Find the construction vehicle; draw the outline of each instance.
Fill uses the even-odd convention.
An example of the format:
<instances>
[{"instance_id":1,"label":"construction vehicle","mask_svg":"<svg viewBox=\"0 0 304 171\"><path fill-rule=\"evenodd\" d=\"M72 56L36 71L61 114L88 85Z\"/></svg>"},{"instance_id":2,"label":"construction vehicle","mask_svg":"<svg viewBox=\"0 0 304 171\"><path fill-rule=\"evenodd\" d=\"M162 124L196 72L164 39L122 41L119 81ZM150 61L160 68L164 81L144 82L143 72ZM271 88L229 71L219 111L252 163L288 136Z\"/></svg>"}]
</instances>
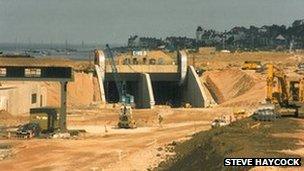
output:
<instances>
[{"instance_id":1,"label":"construction vehicle","mask_svg":"<svg viewBox=\"0 0 304 171\"><path fill-rule=\"evenodd\" d=\"M114 75L114 78L117 90L118 90L119 98L119 102L121 105L120 109L118 127L121 128L136 128L136 124L133 118L132 111L132 106L134 106L134 96L131 95L127 93L126 88L126 82L122 81L123 82L119 81L119 77L117 69L114 58L114 55L109 45L106 45L108 53L109 56L111 61L111 65L112 71Z\"/></svg>"},{"instance_id":2,"label":"construction vehicle","mask_svg":"<svg viewBox=\"0 0 304 171\"><path fill-rule=\"evenodd\" d=\"M233 115L236 120L242 119L246 117L246 110L244 109L234 109L233 111Z\"/></svg>"},{"instance_id":3,"label":"construction vehicle","mask_svg":"<svg viewBox=\"0 0 304 171\"><path fill-rule=\"evenodd\" d=\"M198 75L198 76L202 76L202 74L203 74L205 70L201 68L196 68L195 71Z\"/></svg>"},{"instance_id":4,"label":"construction vehicle","mask_svg":"<svg viewBox=\"0 0 304 171\"><path fill-rule=\"evenodd\" d=\"M299 62L298 67L295 72L302 75L304 74L304 63L300 63Z\"/></svg>"},{"instance_id":5,"label":"construction vehicle","mask_svg":"<svg viewBox=\"0 0 304 171\"><path fill-rule=\"evenodd\" d=\"M242 70L260 70L262 69L262 65L260 61L245 61L242 67Z\"/></svg>"},{"instance_id":6,"label":"construction vehicle","mask_svg":"<svg viewBox=\"0 0 304 171\"><path fill-rule=\"evenodd\" d=\"M275 105L274 105L270 103L261 103L261 106L253 113L252 117L254 120L265 121L272 121L280 118L281 116L277 113L275 109Z\"/></svg>"},{"instance_id":7,"label":"construction vehicle","mask_svg":"<svg viewBox=\"0 0 304 171\"><path fill-rule=\"evenodd\" d=\"M23 137L30 138L39 136L42 134L49 134L49 135L54 133L59 129L58 118L58 110L57 108L47 107L41 107L37 108L31 108L30 110L30 114L29 123L24 124L20 126L19 126L16 132L17 137Z\"/></svg>"},{"instance_id":8,"label":"construction vehicle","mask_svg":"<svg viewBox=\"0 0 304 171\"><path fill-rule=\"evenodd\" d=\"M41 128L39 124L37 123L29 123L25 124L19 127L16 132L17 137L22 138L30 138L39 136L41 132Z\"/></svg>"},{"instance_id":9,"label":"construction vehicle","mask_svg":"<svg viewBox=\"0 0 304 171\"><path fill-rule=\"evenodd\" d=\"M229 121L225 115L223 115L219 118L215 118L211 123L211 127L213 128L222 127L230 124L230 119Z\"/></svg>"},{"instance_id":10,"label":"construction vehicle","mask_svg":"<svg viewBox=\"0 0 304 171\"><path fill-rule=\"evenodd\" d=\"M59 129L58 120L58 116L59 110L58 108L48 107L41 107L37 108L31 108L30 111L30 123L38 123L41 129L41 133L52 133Z\"/></svg>"},{"instance_id":11,"label":"construction vehicle","mask_svg":"<svg viewBox=\"0 0 304 171\"><path fill-rule=\"evenodd\" d=\"M267 92L265 102L261 108L254 112L254 117L255 115L256 120L273 120L279 118L283 116L287 116L304 117L304 101L303 97L304 93L304 80L303 78L296 80L288 80L287 77L283 71L272 64L268 64L267 81Z\"/></svg>"}]
</instances>

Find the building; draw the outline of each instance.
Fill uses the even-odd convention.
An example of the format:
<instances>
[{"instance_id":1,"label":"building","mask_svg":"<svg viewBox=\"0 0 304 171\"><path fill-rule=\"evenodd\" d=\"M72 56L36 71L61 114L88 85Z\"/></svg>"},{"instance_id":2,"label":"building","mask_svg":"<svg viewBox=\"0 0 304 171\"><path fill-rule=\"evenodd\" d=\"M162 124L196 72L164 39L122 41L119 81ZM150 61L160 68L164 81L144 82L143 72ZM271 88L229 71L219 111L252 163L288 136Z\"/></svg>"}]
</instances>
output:
<instances>
[{"instance_id":1,"label":"building","mask_svg":"<svg viewBox=\"0 0 304 171\"><path fill-rule=\"evenodd\" d=\"M279 34L280 35L276 36L275 41L277 45L286 45L287 41L285 37L283 35Z\"/></svg>"},{"instance_id":2,"label":"building","mask_svg":"<svg viewBox=\"0 0 304 171\"><path fill-rule=\"evenodd\" d=\"M29 113L30 109L30 108L41 107L46 106L47 100L47 90L38 83L34 82L13 82L15 83L10 83L4 84L0 86L0 110L4 110L12 114L13 115L19 115Z\"/></svg>"}]
</instances>

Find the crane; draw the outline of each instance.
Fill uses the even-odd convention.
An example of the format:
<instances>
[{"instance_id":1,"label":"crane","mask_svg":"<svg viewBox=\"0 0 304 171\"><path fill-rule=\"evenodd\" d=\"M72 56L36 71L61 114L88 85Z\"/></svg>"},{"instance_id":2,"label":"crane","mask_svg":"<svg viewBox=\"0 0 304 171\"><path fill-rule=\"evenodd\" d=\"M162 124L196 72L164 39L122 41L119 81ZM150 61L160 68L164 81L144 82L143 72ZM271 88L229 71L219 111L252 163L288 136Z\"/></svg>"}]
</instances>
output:
<instances>
[{"instance_id":1,"label":"crane","mask_svg":"<svg viewBox=\"0 0 304 171\"><path fill-rule=\"evenodd\" d=\"M119 96L119 102L121 105L120 109L118 127L121 128L135 128L136 126L135 122L133 118L132 111L132 107L134 103L134 96L131 95L127 93L126 88L126 82L124 81L120 81L119 79L118 70L115 63L114 56L112 49L110 48L108 44L106 46L111 62L111 67L114 78L115 83Z\"/></svg>"}]
</instances>

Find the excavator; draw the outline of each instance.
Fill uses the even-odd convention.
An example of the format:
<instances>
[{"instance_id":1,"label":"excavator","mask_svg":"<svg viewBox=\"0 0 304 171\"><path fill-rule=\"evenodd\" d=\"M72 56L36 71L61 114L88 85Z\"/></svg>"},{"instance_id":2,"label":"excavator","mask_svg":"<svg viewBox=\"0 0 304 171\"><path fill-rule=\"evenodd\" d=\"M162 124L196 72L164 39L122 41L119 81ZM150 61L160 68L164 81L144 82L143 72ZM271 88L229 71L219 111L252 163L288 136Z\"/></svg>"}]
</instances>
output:
<instances>
[{"instance_id":1,"label":"excavator","mask_svg":"<svg viewBox=\"0 0 304 171\"><path fill-rule=\"evenodd\" d=\"M304 78L291 80L287 79L286 74L281 69L277 67L272 64L268 64L267 69L268 67L267 76L267 90L265 102L253 113L253 118L257 120L274 120L283 116L292 116L302 118L304 117Z\"/></svg>"},{"instance_id":2,"label":"excavator","mask_svg":"<svg viewBox=\"0 0 304 171\"><path fill-rule=\"evenodd\" d=\"M121 104L120 109L118 127L121 128L136 128L136 124L133 118L132 111L132 106L134 106L134 96L131 96L133 95L127 93L126 88L126 82L122 81L123 82L119 81L118 71L115 63L114 56L114 55L111 48L110 48L108 44L106 46L111 62L111 66L114 77L115 82L117 90L118 90L119 98L119 103Z\"/></svg>"},{"instance_id":3,"label":"excavator","mask_svg":"<svg viewBox=\"0 0 304 171\"><path fill-rule=\"evenodd\" d=\"M245 61L244 64L243 64L241 69L244 70L258 70L262 69L262 66L261 61Z\"/></svg>"}]
</instances>

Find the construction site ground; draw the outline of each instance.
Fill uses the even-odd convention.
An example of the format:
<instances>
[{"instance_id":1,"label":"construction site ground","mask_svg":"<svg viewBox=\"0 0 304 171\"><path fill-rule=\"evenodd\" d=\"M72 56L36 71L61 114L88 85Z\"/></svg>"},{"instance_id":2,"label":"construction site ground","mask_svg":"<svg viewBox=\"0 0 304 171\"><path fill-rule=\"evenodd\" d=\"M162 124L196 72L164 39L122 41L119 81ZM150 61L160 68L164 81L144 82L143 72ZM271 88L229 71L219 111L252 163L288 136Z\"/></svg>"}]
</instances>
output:
<instances>
[{"instance_id":1,"label":"construction site ground","mask_svg":"<svg viewBox=\"0 0 304 171\"><path fill-rule=\"evenodd\" d=\"M153 109L137 109L133 111L138 128L134 129L116 129L119 107L108 106L104 107L82 107L70 106L68 110L68 129L84 129L88 132L68 139L7 139L5 134L1 135L0 150L2 146L11 148L11 154L4 159L0 161L0 170L128 170L169 169L174 170L189 167L189 170L199 168L207 165L217 170L223 162L222 158L226 156L251 157L265 156L269 157L278 156L304 156L303 140L304 134L304 120L293 118L285 118L272 123L257 123L248 118L238 121L227 127L211 130L210 124L213 119L222 115L231 116L234 110L245 109L250 115L265 97L265 88L266 84L265 75L251 71L240 71L240 65L246 60L262 60L262 62L274 62L286 67L285 71L293 71L298 61L302 60L303 55L294 55L283 53L262 52L258 53L224 54L201 53L200 54L189 54L189 61L191 65L192 55L196 56L195 63L196 67L203 67L207 70L201 78L208 88L219 105L209 108L171 108L167 106L157 106ZM5 127L17 125L28 121L28 116L12 116L8 114L2 114L0 121L0 125ZM164 121L159 125L158 114L163 115ZM259 170L265 170L265 168L252 168ZM197 164L190 164L190 160ZM279 168L266 168L275 170ZM205 158L200 158L202 153ZM177 156L173 157L176 152Z\"/></svg>"},{"instance_id":2,"label":"construction site ground","mask_svg":"<svg viewBox=\"0 0 304 171\"><path fill-rule=\"evenodd\" d=\"M2 139L0 143L9 143L12 147L13 155L7 159L0 162L0 168L4 170L22 170L26 168L34 170L88 170L92 169L117 170L143 170L155 167L167 155L162 151L158 151L158 147L163 147L169 143L191 137L194 133L202 130L206 130L210 128L210 122L217 113L215 110L205 109L176 109L159 108L152 110L134 110L135 118L137 122L138 128L134 129L116 129L115 127L117 120L117 110L80 110L70 111L69 120L68 124L70 129L86 129L87 133L71 139L61 140L63 139L48 139L12 140ZM162 112L164 119L162 125L158 125L158 114ZM100 112L105 113L100 116Z\"/></svg>"},{"instance_id":3,"label":"construction site ground","mask_svg":"<svg viewBox=\"0 0 304 171\"><path fill-rule=\"evenodd\" d=\"M285 118L271 122L257 122L250 118L247 118L242 120L237 121L226 127L216 128L209 131L201 132L193 136L191 140L185 142L177 145L175 148L176 155L169 159L159 165L158 170L202 170L202 168L208 168L208 170L287 170L303 170L304 167L285 168L271 167L229 167L223 165L224 158L233 158L288 158L295 157L304 159L304 121L302 120L291 118Z\"/></svg>"}]
</instances>

